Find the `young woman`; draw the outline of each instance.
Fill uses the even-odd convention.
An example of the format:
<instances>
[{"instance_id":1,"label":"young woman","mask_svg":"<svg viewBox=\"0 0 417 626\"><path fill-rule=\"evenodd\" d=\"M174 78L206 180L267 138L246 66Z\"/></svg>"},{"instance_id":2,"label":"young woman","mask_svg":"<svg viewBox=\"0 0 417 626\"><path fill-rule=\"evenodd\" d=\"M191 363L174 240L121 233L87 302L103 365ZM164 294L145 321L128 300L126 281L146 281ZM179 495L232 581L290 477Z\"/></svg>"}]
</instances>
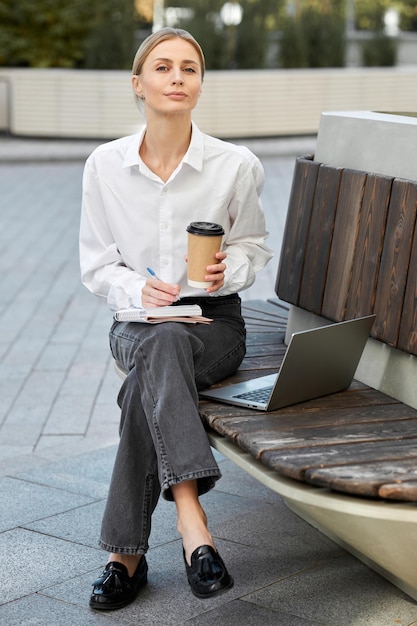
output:
<instances>
[{"instance_id":1,"label":"young woman","mask_svg":"<svg viewBox=\"0 0 417 626\"><path fill-rule=\"evenodd\" d=\"M91 292L105 299L111 310L132 307L157 307L166 305L200 303L204 315L213 319L211 325L168 322L155 325L114 321L109 336L113 356L129 372L117 398L121 409L120 440L101 529L100 546L111 554L102 576L94 582L89 606L96 609L119 609L134 600L147 578L146 555L153 511L160 495L175 503L187 577L193 594L205 599L231 588L234 582L216 548L198 497L211 489L221 476L198 412L198 391L236 372L245 352L245 331L238 292L252 285L256 274L273 255L264 242L267 235L259 199L265 177L258 159L248 150L203 134L190 118L199 98L204 74L204 57L200 45L184 30L165 28L150 36L140 47L134 60L132 81L134 93L144 110L146 125L138 134L111 142L97 148L87 161L84 174L80 245L82 281ZM206 268L207 289L188 287L186 277L187 225L194 220L219 223L225 231L221 252L216 253L217 262ZM159 278L147 274L148 265Z\"/></svg>"}]
</instances>

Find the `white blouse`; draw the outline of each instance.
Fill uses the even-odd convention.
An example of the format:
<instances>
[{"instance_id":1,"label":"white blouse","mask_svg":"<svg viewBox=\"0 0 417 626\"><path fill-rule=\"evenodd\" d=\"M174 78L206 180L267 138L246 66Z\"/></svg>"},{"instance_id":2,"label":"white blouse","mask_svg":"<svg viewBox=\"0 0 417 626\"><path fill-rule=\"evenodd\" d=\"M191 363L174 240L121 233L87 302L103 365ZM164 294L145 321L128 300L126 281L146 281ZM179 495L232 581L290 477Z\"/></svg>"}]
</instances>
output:
<instances>
[{"instance_id":1,"label":"white blouse","mask_svg":"<svg viewBox=\"0 0 417 626\"><path fill-rule=\"evenodd\" d=\"M272 251L263 243L267 237L264 216L259 197L264 183L264 173L261 163L248 149L203 134L193 122L190 146L183 159L167 181L163 181L146 166L139 156L139 149L145 133L145 126L140 133L100 145L86 161L83 180L83 195L80 231L80 255L82 282L91 292L107 300L108 307L113 310L141 305L141 291L149 275L145 269L150 266L162 281L181 285L180 297L208 295L205 290L188 287L186 278L187 226L191 221L206 221L221 224L225 232L222 249L227 253L224 286L212 296L232 294L248 288L254 281L256 272L263 268L272 256Z\"/></svg>"}]
</instances>

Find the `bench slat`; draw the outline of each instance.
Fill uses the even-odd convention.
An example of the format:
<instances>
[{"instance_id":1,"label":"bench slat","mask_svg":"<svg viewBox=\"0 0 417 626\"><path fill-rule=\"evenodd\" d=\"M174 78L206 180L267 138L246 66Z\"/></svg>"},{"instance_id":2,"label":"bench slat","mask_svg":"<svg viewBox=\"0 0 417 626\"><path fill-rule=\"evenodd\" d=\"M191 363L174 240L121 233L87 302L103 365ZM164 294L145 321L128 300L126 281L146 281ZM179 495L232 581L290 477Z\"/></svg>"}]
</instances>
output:
<instances>
[{"instance_id":1,"label":"bench slat","mask_svg":"<svg viewBox=\"0 0 417 626\"><path fill-rule=\"evenodd\" d=\"M275 291L283 301L295 304L298 300L304 264L304 252L307 241L311 215L320 164L309 159L300 157L296 160L293 179L288 208L288 215L292 219L287 219L284 233L280 264L281 269L277 276Z\"/></svg>"},{"instance_id":2,"label":"bench slat","mask_svg":"<svg viewBox=\"0 0 417 626\"><path fill-rule=\"evenodd\" d=\"M342 169L321 165L319 171L313 207L311 215L311 226L309 230L306 246L304 267L301 284L301 289L299 299L299 306L320 315L321 314L323 298L333 233L333 229ZM308 217L308 213L304 219Z\"/></svg>"},{"instance_id":3,"label":"bench slat","mask_svg":"<svg viewBox=\"0 0 417 626\"><path fill-rule=\"evenodd\" d=\"M283 344L284 338L284 331L271 332L273 331L266 331L263 327L259 330L256 329L248 331L246 342L246 347L261 346L267 345L278 346Z\"/></svg>"},{"instance_id":4,"label":"bench slat","mask_svg":"<svg viewBox=\"0 0 417 626\"><path fill-rule=\"evenodd\" d=\"M246 357L240 368L241 372L247 370L251 373L251 377L255 376L254 375L254 371L258 372L258 375L261 376L268 375L264 373L266 369L271 370L272 374L277 372L276 359L274 359L275 363L274 365L270 363L264 355L261 354L256 356L251 357L251 356Z\"/></svg>"},{"instance_id":5,"label":"bench slat","mask_svg":"<svg viewBox=\"0 0 417 626\"><path fill-rule=\"evenodd\" d=\"M333 235L321 314L328 319L339 321L344 318L353 262L356 250L356 240L358 229L360 212L366 179L366 173L352 170L343 170L341 178L340 189L335 217ZM371 312L370 308L367 313Z\"/></svg>"},{"instance_id":6,"label":"bench slat","mask_svg":"<svg viewBox=\"0 0 417 626\"><path fill-rule=\"evenodd\" d=\"M417 502L417 481L405 481L399 483L385 484L380 487L378 496L385 499L400 500L404 501Z\"/></svg>"},{"instance_id":7,"label":"bench slat","mask_svg":"<svg viewBox=\"0 0 417 626\"><path fill-rule=\"evenodd\" d=\"M275 357L273 365L275 365L275 369L277 369L277 360L282 360L282 356L284 352L284 348L278 344L274 342L266 342L268 343L257 344L253 343L247 346L246 353L246 362L252 357L262 356L263 358L270 357Z\"/></svg>"},{"instance_id":8,"label":"bench slat","mask_svg":"<svg viewBox=\"0 0 417 626\"><path fill-rule=\"evenodd\" d=\"M400 404L377 404L378 398L373 406L361 406L361 398L354 397L348 407L342 405L342 394L341 394L340 407L335 403L333 407L323 410L319 408L298 412L282 410L269 413L254 414L250 409L243 409L241 413L235 411L231 417L222 416L220 411L216 411L216 421L214 422L217 432L226 436L230 437L233 432L239 432L239 434L262 438L265 436L265 432L274 432L279 437L285 432L292 431L296 437L301 428L312 433L312 446L315 436L322 436L321 429L325 429L327 434L329 427L343 427L364 424L377 424L384 428L386 423L395 420L417 420L417 415L415 410ZM353 404L357 398L358 405ZM347 429L345 435L350 436Z\"/></svg>"},{"instance_id":9,"label":"bench slat","mask_svg":"<svg viewBox=\"0 0 417 626\"><path fill-rule=\"evenodd\" d=\"M407 418L403 420L386 421L382 424L378 422L360 424L356 423L348 426L328 426L321 428L302 428L289 430L273 430L254 433L234 433L234 439L242 448L257 458L261 458L265 451L274 449L302 448L313 444L319 446L330 446L348 444L354 441L359 442L400 440L409 437L413 437L417 431L417 418L413 419ZM216 422L216 431L218 426Z\"/></svg>"},{"instance_id":10,"label":"bench slat","mask_svg":"<svg viewBox=\"0 0 417 626\"><path fill-rule=\"evenodd\" d=\"M350 494L371 497L378 497L380 489L385 483L389 483L411 480L417 478L417 448L415 448L415 453L414 457L404 459L388 460L380 462L347 465L347 466L318 469L313 469L305 471L305 480L310 483L321 487L325 487Z\"/></svg>"},{"instance_id":11,"label":"bench slat","mask_svg":"<svg viewBox=\"0 0 417 626\"><path fill-rule=\"evenodd\" d=\"M375 309L376 318L372 331L372 336L392 346L396 346L399 334L401 314L402 315L408 269L410 260L412 240L416 216L416 204L417 184L405 180L395 179L393 183L387 221L387 226L381 260L379 277L376 294Z\"/></svg>"},{"instance_id":12,"label":"bench slat","mask_svg":"<svg viewBox=\"0 0 417 626\"><path fill-rule=\"evenodd\" d=\"M376 287L379 271L379 264L383 246L387 214L393 178L368 173L366 181L361 211L359 227L355 253L352 266L352 274L348 292L346 310L346 319L351 319L369 314L374 308Z\"/></svg>"},{"instance_id":13,"label":"bench slat","mask_svg":"<svg viewBox=\"0 0 417 626\"><path fill-rule=\"evenodd\" d=\"M254 318L258 320L261 319L270 320L274 322L287 321L289 308L288 305L284 306L266 301L256 300L242 303L242 309L245 319Z\"/></svg>"},{"instance_id":14,"label":"bench slat","mask_svg":"<svg viewBox=\"0 0 417 626\"><path fill-rule=\"evenodd\" d=\"M380 461L409 458L417 456L417 438L392 441L373 441L369 443L356 443L333 446L327 448L310 446L302 449L285 450L278 454L277 451L266 452L262 459L266 465L283 475L301 481L305 480L305 472L317 468L331 468L363 462Z\"/></svg>"},{"instance_id":15,"label":"bench slat","mask_svg":"<svg viewBox=\"0 0 417 626\"><path fill-rule=\"evenodd\" d=\"M415 228L409 270L407 278L407 283L403 309L401 317L398 347L403 350L411 354L417 355L417 295L416 291L417 277L417 228ZM414 207L415 212L417 212L417 184L409 188L409 196L407 200L407 206Z\"/></svg>"}]
</instances>

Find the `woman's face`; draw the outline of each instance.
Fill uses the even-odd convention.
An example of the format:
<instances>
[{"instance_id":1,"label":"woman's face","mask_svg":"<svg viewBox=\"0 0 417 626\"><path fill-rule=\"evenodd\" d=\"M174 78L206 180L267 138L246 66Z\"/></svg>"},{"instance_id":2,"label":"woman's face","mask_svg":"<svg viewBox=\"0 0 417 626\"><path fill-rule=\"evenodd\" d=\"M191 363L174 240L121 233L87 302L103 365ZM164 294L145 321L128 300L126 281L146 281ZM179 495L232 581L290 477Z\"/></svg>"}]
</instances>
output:
<instances>
[{"instance_id":1,"label":"woman's face","mask_svg":"<svg viewBox=\"0 0 417 626\"><path fill-rule=\"evenodd\" d=\"M193 45L184 39L178 37L161 42L150 52L143 65L141 74L132 78L135 94L143 99L145 108L159 114L175 114L189 112L196 106L201 91L202 75L199 56Z\"/></svg>"}]
</instances>

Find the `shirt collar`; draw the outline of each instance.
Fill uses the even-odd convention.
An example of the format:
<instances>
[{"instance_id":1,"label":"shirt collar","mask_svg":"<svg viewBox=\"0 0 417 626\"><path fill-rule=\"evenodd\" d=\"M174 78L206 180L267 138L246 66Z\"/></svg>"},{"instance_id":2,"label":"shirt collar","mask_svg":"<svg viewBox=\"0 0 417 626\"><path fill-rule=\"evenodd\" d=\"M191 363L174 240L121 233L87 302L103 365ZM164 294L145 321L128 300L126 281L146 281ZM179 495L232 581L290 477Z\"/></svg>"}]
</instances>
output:
<instances>
[{"instance_id":1,"label":"shirt collar","mask_svg":"<svg viewBox=\"0 0 417 626\"><path fill-rule=\"evenodd\" d=\"M131 136L131 140L128 145L124 158L123 164L123 168L126 168L134 166L138 166L140 163L139 150L141 143L142 143L146 128L144 125L139 132Z\"/></svg>"},{"instance_id":2,"label":"shirt collar","mask_svg":"<svg viewBox=\"0 0 417 626\"><path fill-rule=\"evenodd\" d=\"M188 149L183 159L183 162L186 163L198 171L201 171L203 167L204 145L204 138L203 134L194 122L192 122L192 132L190 144Z\"/></svg>"},{"instance_id":3,"label":"shirt collar","mask_svg":"<svg viewBox=\"0 0 417 626\"><path fill-rule=\"evenodd\" d=\"M203 166L204 144L204 138L203 134L194 122L192 122L192 133L189 147L183 159L183 163L186 163L198 171L201 171ZM142 162L139 156L139 151L146 129L145 125L140 131L140 132L132 136L130 144L128 146L123 163L123 168L126 168L134 166L139 166Z\"/></svg>"}]
</instances>

